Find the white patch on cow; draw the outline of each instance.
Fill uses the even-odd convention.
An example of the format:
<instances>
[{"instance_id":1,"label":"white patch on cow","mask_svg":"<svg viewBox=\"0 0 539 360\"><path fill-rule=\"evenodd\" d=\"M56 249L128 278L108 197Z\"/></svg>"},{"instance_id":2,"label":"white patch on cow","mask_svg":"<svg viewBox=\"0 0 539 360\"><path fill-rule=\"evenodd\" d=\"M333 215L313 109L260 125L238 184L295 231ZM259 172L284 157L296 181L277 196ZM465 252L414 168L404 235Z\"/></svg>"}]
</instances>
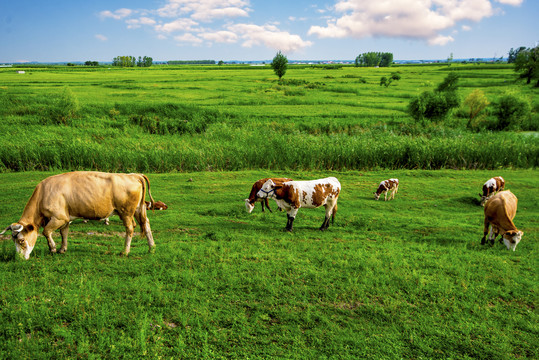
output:
<instances>
[{"instance_id":1,"label":"white patch on cow","mask_svg":"<svg viewBox=\"0 0 539 360\"><path fill-rule=\"evenodd\" d=\"M245 199L245 205L248 213L252 213L252 212L254 208L254 204L252 205L250 204L249 199Z\"/></svg>"},{"instance_id":2,"label":"white patch on cow","mask_svg":"<svg viewBox=\"0 0 539 360\"><path fill-rule=\"evenodd\" d=\"M496 182L494 178L492 178L488 180L484 185L490 188L490 187L494 187L492 188L496 189Z\"/></svg>"},{"instance_id":3,"label":"white patch on cow","mask_svg":"<svg viewBox=\"0 0 539 360\"><path fill-rule=\"evenodd\" d=\"M15 244L17 253L18 253L23 256L27 261L35 245L33 246L29 246L28 242L25 240L26 247L25 248L21 247L19 243L16 240Z\"/></svg>"},{"instance_id":4,"label":"white patch on cow","mask_svg":"<svg viewBox=\"0 0 539 360\"><path fill-rule=\"evenodd\" d=\"M521 239L523 234L520 230L518 233L512 236L506 235L503 236L503 241L506 246L508 250L512 250L515 251L517 246Z\"/></svg>"}]
</instances>

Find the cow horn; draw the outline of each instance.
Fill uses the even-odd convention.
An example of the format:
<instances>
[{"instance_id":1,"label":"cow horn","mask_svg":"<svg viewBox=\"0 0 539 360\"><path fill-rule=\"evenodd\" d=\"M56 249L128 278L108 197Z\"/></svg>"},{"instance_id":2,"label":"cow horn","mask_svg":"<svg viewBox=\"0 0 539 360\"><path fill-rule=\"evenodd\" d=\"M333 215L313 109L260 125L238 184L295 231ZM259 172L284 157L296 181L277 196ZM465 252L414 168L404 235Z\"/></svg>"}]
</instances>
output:
<instances>
[{"instance_id":1,"label":"cow horn","mask_svg":"<svg viewBox=\"0 0 539 360\"><path fill-rule=\"evenodd\" d=\"M8 226L8 227L3 230L5 231L0 232L0 235L2 235L7 231L12 229L11 225Z\"/></svg>"}]
</instances>

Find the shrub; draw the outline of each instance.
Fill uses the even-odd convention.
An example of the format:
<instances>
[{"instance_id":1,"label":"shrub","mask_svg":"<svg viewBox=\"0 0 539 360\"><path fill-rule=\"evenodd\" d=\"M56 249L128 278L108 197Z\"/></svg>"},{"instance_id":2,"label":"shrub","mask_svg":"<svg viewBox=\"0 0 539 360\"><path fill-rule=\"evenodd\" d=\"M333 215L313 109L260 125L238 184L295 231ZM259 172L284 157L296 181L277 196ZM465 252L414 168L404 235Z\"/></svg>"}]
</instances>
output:
<instances>
[{"instance_id":1,"label":"shrub","mask_svg":"<svg viewBox=\"0 0 539 360\"><path fill-rule=\"evenodd\" d=\"M527 118L531 116L531 108L529 103L525 100L513 94L506 94L501 97L495 105L495 109L494 112L497 118L497 122L493 126L493 130L503 130L510 127L517 129L520 128L520 124Z\"/></svg>"},{"instance_id":2,"label":"shrub","mask_svg":"<svg viewBox=\"0 0 539 360\"><path fill-rule=\"evenodd\" d=\"M78 99L71 89L66 87L64 91L56 103L50 107L50 117L54 124L59 124L68 125L71 121L73 119L79 115L80 107Z\"/></svg>"},{"instance_id":3,"label":"shrub","mask_svg":"<svg viewBox=\"0 0 539 360\"><path fill-rule=\"evenodd\" d=\"M445 119L450 110L458 105L458 98L454 92L448 92L448 93L433 91L426 91L410 102L407 109L408 113L417 121L421 121L425 119L436 121Z\"/></svg>"},{"instance_id":4,"label":"shrub","mask_svg":"<svg viewBox=\"0 0 539 360\"><path fill-rule=\"evenodd\" d=\"M445 119L451 110L459 106L460 101L456 91L458 86L458 75L454 72L450 72L443 81L443 82L439 84L436 90L424 92L409 103L407 110L408 112L415 120L420 121L427 119L434 121L437 121Z\"/></svg>"},{"instance_id":5,"label":"shrub","mask_svg":"<svg viewBox=\"0 0 539 360\"><path fill-rule=\"evenodd\" d=\"M483 112L489 104L489 102L484 93L480 89L476 89L468 95L464 102L464 106L465 106L470 110L468 111L469 119L467 125L469 128L474 127L483 119L485 114Z\"/></svg>"}]
</instances>

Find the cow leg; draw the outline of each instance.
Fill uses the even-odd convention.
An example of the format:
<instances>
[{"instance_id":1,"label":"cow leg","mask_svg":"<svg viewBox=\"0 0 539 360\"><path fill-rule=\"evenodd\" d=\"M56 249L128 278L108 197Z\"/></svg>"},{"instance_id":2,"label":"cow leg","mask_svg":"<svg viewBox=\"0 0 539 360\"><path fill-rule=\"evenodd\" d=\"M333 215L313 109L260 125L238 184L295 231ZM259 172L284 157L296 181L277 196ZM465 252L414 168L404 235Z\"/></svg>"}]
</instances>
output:
<instances>
[{"instance_id":1,"label":"cow leg","mask_svg":"<svg viewBox=\"0 0 539 360\"><path fill-rule=\"evenodd\" d=\"M484 234L481 240L481 245L485 245L486 241L486 237L488 233L490 223L485 219L484 224Z\"/></svg>"},{"instance_id":2,"label":"cow leg","mask_svg":"<svg viewBox=\"0 0 539 360\"><path fill-rule=\"evenodd\" d=\"M387 197L388 191L386 191L388 190L384 191L384 201L387 201Z\"/></svg>"},{"instance_id":3,"label":"cow leg","mask_svg":"<svg viewBox=\"0 0 539 360\"><path fill-rule=\"evenodd\" d=\"M49 248L51 253L56 253L57 251L56 249L56 245L52 237L52 233L59 228L63 227L64 225L68 226L69 225L69 221L59 219L55 218L51 218L47 224L44 228L43 233L48 242Z\"/></svg>"},{"instance_id":4,"label":"cow leg","mask_svg":"<svg viewBox=\"0 0 539 360\"><path fill-rule=\"evenodd\" d=\"M154 252L155 250L155 243L153 237L153 235L151 231L149 219L147 217L145 221L145 222L140 224L141 228L143 228L143 232L144 232L147 239L149 248L149 252Z\"/></svg>"},{"instance_id":5,"label":"cow leg","mask_svg":"<svg viewBox=\"0 0 539 360\"><path fill-rule=\"evenodd\" d=\"M490 241L490 245L494 245L494 241L498 236L498 228L494 229L494 227L493 225L490 229L490 234L488 236L488 240Z\"/></svg>"},{"instance_id":6,"label":"cow leg","mask_svg":"<svg viewBox=\"0 0 539 360\"><path fill-rule=\"evenodd\" d=\"M288 219L287 223L286 230L291 232L293 228L293 223L299 209L293 208L289 208L291 209L287 211L287 219Z\"/></svg>"},{"instance_id":7,"label":"cow leg","mask_svg":"<svg viewBox=\"0 0 539 360\"><path fill-rule=\"evenodd\" d=\"M293 222L295 218L287 214L287 224L285 230L291 232L293 229Z\"/></svg>"},{"instance_id":8,"label":"cow leg","mask_svg":"<svg viewBox=\"0 0 539 360\"><path fill-rule=\"evenodd\" d=\"M61 254L65 253L67 250L67 240L69 229L69 223L67 223L64 227L60 228L60 231L62 239L62 244L60 249L59 252Z\"/></svg>"},{"instance_id":9,"label":"cow leg","mask_svg":"<svg viewBox=\"0 0 539 360\"><path fill-rule=\"evenodd\" d=\"M125 246L124 251L120 255L127 256L129 255L131 242L133 236L134 230L134 220L132 216L124 216L123 215L122 220L125 226L126 230Z\"/></svg>"},{"instance_id":10,"label":"cow leg","mask_svg":"<svg viewBox=\"0 0 539 360\"><path fill-rule=\"evenodd\" d=\"M320 228L321 232L322 231L326 230L329 226L329 223L331 215L333 208L333 206L330 206L327 204L323 206L325 206L326 212L324 221Z\"/></svg>"},{"instance_id":11,"label":"cow leg","mask_svg":"<svg viewBox=\"0 0 539 360\"><path fill-rule=\"evenodd\" d=\"M266 200L267 199L263 199L260 201L261 203L262 212L265 212L265 208L264 204Z\"/></svg>"}]
</instances>

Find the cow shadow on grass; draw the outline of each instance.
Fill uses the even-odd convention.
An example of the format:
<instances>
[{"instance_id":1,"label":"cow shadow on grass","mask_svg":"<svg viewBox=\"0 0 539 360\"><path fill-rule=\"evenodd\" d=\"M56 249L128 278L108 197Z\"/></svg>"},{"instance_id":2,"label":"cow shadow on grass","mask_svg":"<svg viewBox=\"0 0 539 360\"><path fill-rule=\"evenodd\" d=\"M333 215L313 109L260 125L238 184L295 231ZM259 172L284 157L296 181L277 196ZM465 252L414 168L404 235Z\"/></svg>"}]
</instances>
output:
<instances>
[{"instance_id":1,"label":"cow shadow on grass","mask_svg":"<svg viewBox=\"0 0 539 360\"><path fill-rule=\"evenodd\" d=\"M460 203L465 205L476 206L480 206L481 204L479 199L475 197L471 196L462 196L464 197L455 198L456 201Z\"/></svg>"}]
</instances>

